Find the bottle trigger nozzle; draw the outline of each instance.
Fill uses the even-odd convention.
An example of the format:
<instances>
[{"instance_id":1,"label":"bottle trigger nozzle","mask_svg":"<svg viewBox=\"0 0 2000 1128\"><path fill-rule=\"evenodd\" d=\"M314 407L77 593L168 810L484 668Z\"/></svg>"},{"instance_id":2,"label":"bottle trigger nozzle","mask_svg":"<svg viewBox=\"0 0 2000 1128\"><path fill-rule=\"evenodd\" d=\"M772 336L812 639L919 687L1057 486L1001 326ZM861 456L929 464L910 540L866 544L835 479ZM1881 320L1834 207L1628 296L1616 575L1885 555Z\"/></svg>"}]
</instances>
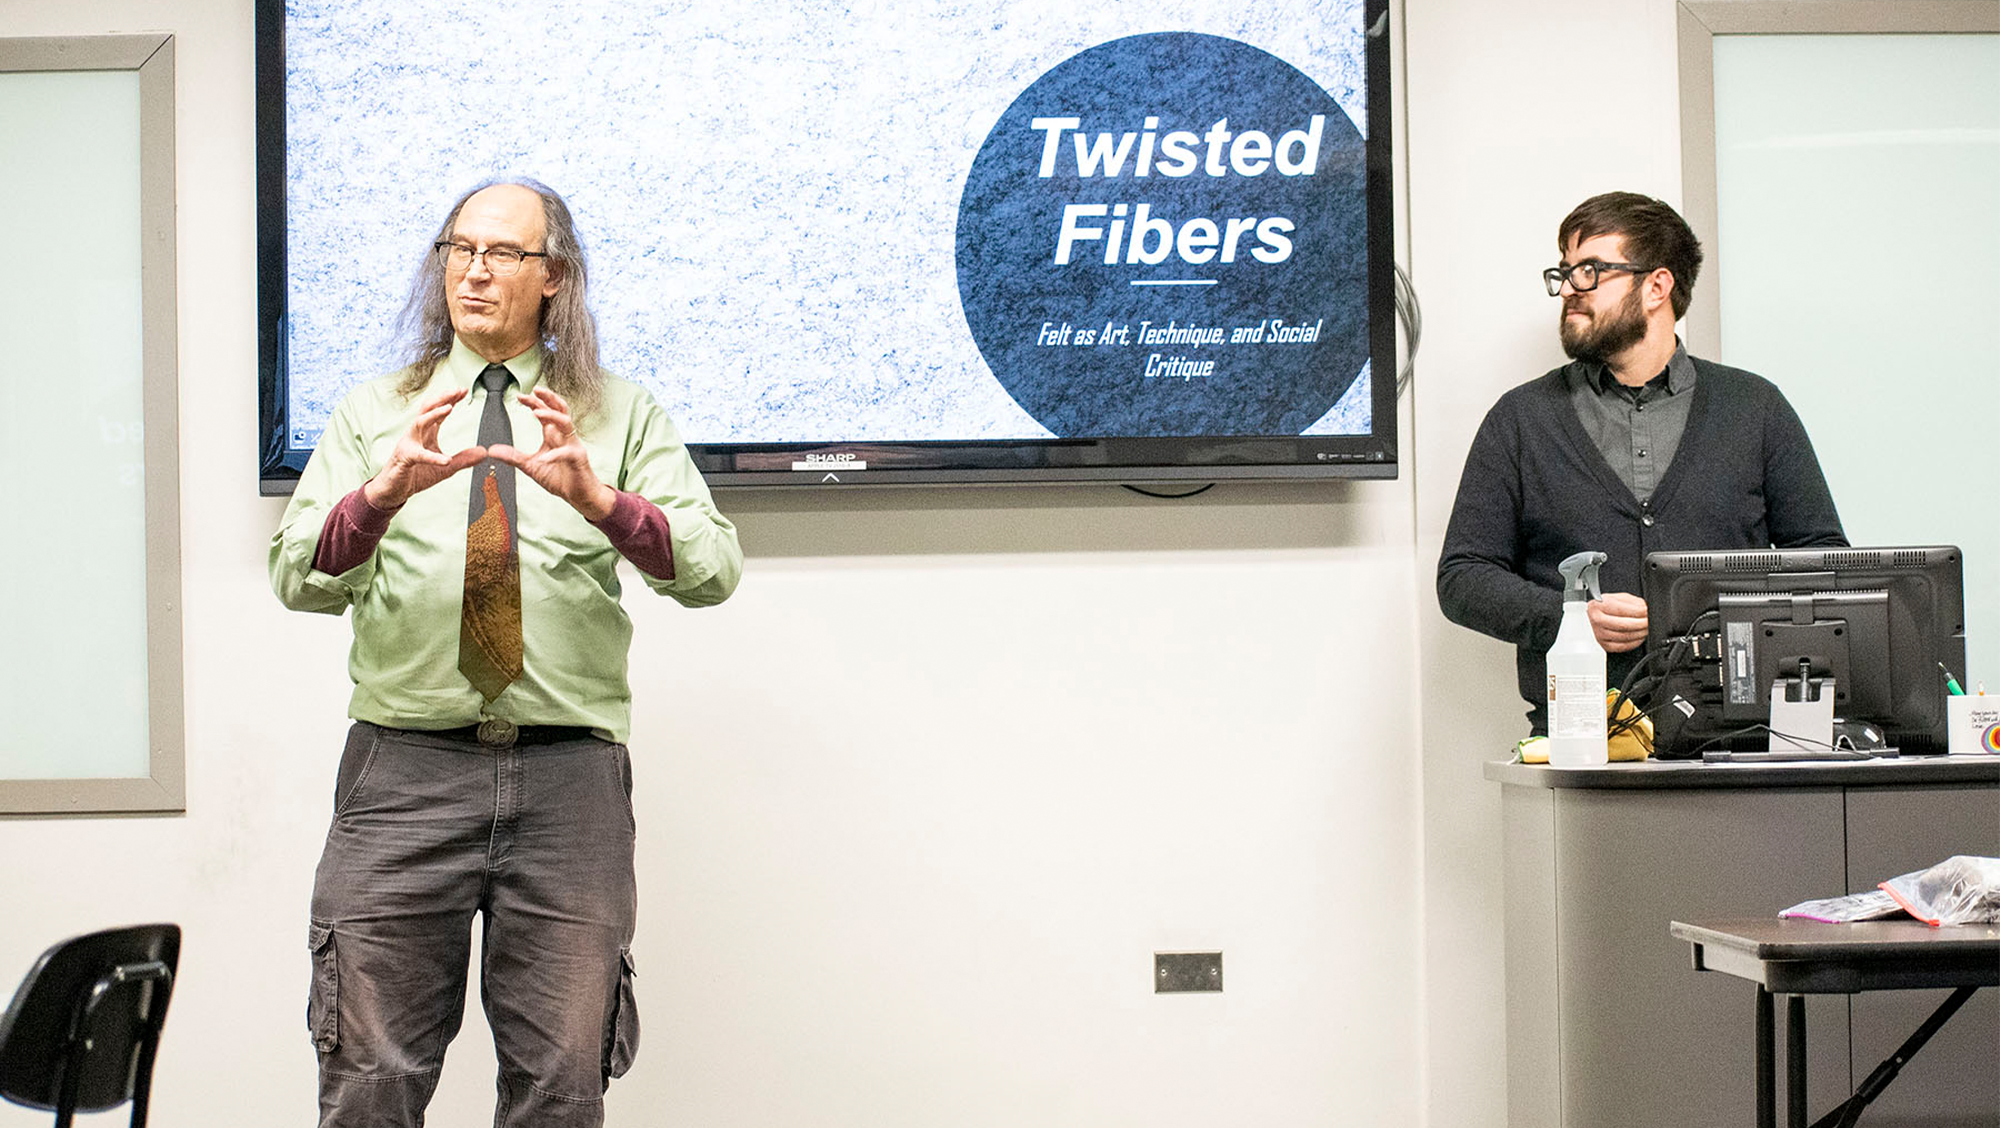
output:
<instances>
[{"instance_id":1,"label":"bottle trigger nozzle","mask_svg":"<svg viewBox=\"0 0 2000 1128\"><path fill-rule=\"evenodd\" d=\"M1602 592L1599 577L1599 568L1608 558L1606 553L1599 551L1587 551L1574 554L1563 560L1558 567L1563 579L1564 602L1578 602L1601 598Z\"/></svg>"}]
</instances>

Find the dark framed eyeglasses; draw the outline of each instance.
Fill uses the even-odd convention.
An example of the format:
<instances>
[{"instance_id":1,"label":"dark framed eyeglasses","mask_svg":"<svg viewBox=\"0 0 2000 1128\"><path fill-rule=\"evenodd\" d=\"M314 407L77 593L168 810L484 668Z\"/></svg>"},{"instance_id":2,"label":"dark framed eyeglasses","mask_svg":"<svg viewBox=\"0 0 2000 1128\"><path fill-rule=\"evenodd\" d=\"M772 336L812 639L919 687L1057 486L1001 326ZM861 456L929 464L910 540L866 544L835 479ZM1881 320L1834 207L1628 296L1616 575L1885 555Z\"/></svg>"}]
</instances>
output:
<instances>
[{"instance_id":1,"label":"dark framed eyeglasses","mask_svg":"<svg viewBox=\"0 0 2000 1128\"><path fill-rule=\"evenodd\" d=\"M495 246L481 252L466 244L448 241L434 242L434 251L440 255L446 268L454 273L468 271L476 258L483 258L489 272L497 276L515 275L526 258L546 258L549 254Z\"/></svg>"},{"instance_id":2,"label":"dark framed eyeglasses","mask_svg":"<svg viewBox=\"0 0 2000 1128\"><path fill-rule=\"evenodd\" d=\"M1547 269L1542 272L1548 294L1552 296L1559 296L1562 285L1567 282L1575 293L1589 292L1597 288L1604 272L1625 272L1635 274L1645 274L1656 268L1645 267L1629 263L1613 263L1588 260L1567 267L1559 266Z\"/></svg>"}]
</instances>

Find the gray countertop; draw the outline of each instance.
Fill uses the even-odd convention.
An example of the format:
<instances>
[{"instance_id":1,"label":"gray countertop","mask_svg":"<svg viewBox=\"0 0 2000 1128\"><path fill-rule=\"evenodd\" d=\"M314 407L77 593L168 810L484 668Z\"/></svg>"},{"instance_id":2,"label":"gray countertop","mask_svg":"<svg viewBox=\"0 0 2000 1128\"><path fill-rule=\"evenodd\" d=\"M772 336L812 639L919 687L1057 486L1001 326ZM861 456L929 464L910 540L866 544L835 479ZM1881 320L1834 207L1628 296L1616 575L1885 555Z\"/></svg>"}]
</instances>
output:
<instances>
[{"instance_id":1,"label":"gray countertop","mask_svg":"<svg viewBox=\"0 0 2000 1128\"><path fill-rule=\"evenodd\" d=\"M1556 789L1663 789L1874 786L1954 784L2000 784L2000 755L1978 753L1888 758L1851 762L1705 763L1698 761L1642 761L1576 768L1489 761L1484 767L1484 778L1505 784Z\"/></svg>"}]
</instances>

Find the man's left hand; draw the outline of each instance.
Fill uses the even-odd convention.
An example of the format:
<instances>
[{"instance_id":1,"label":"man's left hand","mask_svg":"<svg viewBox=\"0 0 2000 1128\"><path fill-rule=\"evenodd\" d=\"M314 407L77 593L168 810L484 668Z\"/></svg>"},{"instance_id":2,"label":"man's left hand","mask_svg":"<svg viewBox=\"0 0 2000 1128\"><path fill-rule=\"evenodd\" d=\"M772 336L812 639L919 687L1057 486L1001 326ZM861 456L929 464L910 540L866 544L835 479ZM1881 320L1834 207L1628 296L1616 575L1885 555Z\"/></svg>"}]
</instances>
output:
<instances>
[{"instance_id":1,"label":"man's left hand","mask_svg":"<svg viewBox=\"0 0 2000 1128\"><path fill-rule=\"evenodd\" d=\"M520 395L517 400L534 414L542 429L542 446L532 456L504 443L489 447L486 454L518 469L547 491L564 499L588 519L596 522L609 516L616 504L616 490L599 480L591 468L585 446L579 436L568 404L556 393L544 386Z\"/></svg>"},{"instance_id":2,"label":"man's left hand","mask_svg":"<svg viewBox=\"0 0 2000 1128\"><path fill-rule=\"evenodd\" d=\"M1648 609L1644 599L1634 594L1621 592L1608 592L1587 604L1587 615L1598 642L1609 653L1625 652L1636 648L1646 641L1648 629Z\"/></svg>"}]
</instances>

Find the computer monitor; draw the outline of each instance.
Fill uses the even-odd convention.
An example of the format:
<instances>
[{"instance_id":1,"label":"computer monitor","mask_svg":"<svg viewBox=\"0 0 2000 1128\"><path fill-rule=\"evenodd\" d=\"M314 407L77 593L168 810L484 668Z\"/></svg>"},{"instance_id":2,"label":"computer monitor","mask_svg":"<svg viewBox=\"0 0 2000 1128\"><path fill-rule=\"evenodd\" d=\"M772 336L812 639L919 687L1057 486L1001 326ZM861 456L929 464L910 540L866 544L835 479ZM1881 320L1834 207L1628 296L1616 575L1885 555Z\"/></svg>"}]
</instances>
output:
<instances>
[{"instance_id":1,"label":"computer monitor","mask_svg":"<svg viewBox=\"0 0 2000 1128\"><path fill-rule=\"evenodd\" d=\"M1652 690L1640 699L1656 723L1655 754L1664 758L1692 758L1710 750L1754 751L1789 743L1773 737L1773 727L1792 737L1793 748L1839 742L1806 725L1772 725L1774 683L1781 715L1815 703L1816 688L1830 678L1836 732L1852 735L1856 724L1876 726L1886 747L1907 754L1942 754L1947 748L1945 672L1966 679L1962 555L1956 546L1877 548L1829 548L1649 553L1642 582L1649 615L1649 652L1645 664Z\"/></svg>"}]
</instances>

